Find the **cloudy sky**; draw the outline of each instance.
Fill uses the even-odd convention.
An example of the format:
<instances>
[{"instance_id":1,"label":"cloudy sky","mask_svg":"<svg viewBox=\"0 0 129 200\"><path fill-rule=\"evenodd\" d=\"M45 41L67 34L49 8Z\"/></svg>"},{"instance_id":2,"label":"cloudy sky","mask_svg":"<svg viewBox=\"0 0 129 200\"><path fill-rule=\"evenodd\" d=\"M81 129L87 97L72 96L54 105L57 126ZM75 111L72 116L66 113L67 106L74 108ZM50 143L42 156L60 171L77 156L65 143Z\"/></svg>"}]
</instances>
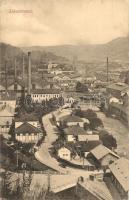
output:
<instances>
[{"instance_id":1,"label":"cloudy sky","mask_svg":"<svg viewBox=\"0 0 129 200\"><path fill-rule=\"evenodd\" d=\"M84 44L105 43L114 39L118 37L129 36L129 0L1 0L0 9L1 12L0 17L0 25L2 28L0 33L0 37L1 41L14 45L21 46L42 45L46 46L47 45L74 44ZM10 10L14 10L17 12L10 12ZM22 13L27 12L29 13Z\"/></svg>"}]
</instances>

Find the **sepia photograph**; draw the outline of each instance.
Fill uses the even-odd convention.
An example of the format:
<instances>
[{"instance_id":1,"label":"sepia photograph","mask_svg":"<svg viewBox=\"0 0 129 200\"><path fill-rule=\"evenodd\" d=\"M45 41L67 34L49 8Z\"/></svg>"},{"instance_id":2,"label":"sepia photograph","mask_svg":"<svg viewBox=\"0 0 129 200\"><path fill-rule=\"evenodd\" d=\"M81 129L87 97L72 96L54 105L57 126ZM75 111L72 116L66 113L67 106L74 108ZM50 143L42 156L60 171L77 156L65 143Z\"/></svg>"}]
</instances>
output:
<instances>
[{"instance_id":1,"label":"sepia photograph","mask_svg":"<svg viewBox=\"0 0 129 200\"><path fill-rule=\"evenodd\" d=\"M129 200L129 0L12 0L0 0L0 200Z\"/></svg>"}]
</instances>

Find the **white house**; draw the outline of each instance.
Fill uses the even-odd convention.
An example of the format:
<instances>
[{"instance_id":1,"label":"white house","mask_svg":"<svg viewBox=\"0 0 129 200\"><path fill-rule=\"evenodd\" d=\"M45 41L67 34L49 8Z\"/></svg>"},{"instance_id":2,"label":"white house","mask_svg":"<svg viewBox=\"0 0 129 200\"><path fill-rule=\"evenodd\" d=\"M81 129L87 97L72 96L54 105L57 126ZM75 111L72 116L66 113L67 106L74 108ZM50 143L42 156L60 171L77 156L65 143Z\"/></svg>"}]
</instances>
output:
<instances>
[{"instance_id":1,"label":"white house","mask_svg":"<svg viewBox=\"0 0 129 200\"><path fill-rule=\"evenodd\" d=\"M37 90L33 90L31 94L32 101L35 103L42 103L42 101L47 100L53 99L54 98L58 98L62 96L62 92L61 94L60 90L56 89L41 89Z\"/></svg>"},{"instance_id":2,"label":"white house","mask_svg":"<svg viewBox=\"0 0 129 200\"><path fill-rule=\"evenodd\" d=\"M58 157L62 159L64 159L70 161L71 159L71 151L66 147L61 147L58 151Z\"/></svg>"}]
</instances>

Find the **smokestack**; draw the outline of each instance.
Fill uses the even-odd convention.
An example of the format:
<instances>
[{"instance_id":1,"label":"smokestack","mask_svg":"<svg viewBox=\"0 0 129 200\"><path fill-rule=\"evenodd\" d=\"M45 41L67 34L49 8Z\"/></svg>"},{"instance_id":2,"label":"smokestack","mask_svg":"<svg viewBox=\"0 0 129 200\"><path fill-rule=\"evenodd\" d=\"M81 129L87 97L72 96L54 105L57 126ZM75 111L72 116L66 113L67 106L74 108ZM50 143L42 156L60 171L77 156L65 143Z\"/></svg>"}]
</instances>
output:
<instances>
[{"instance_id":1,"label":"smokestack","mask_svg":"<svg viewBox=\"0 0 129 200\"><path fill-rule=\"evenodd\" d=\"M24 54L23 56L23 67L22 76L22 80L24 80L25 72L25 65Z\"/></svg>"},{"instance_id":2,"label":"smokestack","mask_svg":"<svg viewBox=\"0 0 129 200\"><path fill-rule=\"evenodd\" d=\"M31 52L28 52L28 95L32 94L31 93Z\"/></svg>"},{"instance_id":3,"label":"smokestack","mask_svg":"<svg viewBox=\"0 0 129 200\"><path fill-rule=\"evenodd\" d=\"M107 58L107 83L109 80L109 71L108 60L108 56Z\"/></svg>"},{"instance_id":4,"label":"smokestack","mask_svg":"<svg viewBox=\"0 0 129 200\"><path fill-rule=\"evenodd\" d=\"M17 62L15 57L14 69L15 67L14 72L15 70L14 74L14 78L16 81L17 73Z\"/></svg>"}]
</instances>

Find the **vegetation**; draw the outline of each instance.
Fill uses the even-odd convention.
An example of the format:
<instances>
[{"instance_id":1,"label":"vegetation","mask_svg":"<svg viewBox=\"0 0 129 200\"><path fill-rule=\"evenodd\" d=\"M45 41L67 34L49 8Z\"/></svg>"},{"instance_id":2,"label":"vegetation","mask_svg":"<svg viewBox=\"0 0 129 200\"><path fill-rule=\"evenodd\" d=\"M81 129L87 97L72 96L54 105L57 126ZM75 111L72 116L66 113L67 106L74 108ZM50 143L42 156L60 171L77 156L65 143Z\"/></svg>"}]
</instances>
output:
<instances>
[{"instance_id":1,"label":"vegetation","mask_svg":"<svg viewBox=\"0 0 129 200\"><path fill-rule=\"evenodd\" d=\"M88 87L82 83L81 82L77 82L76 89L77 92L88 92Z\"/></svg>"}]
</instances>

